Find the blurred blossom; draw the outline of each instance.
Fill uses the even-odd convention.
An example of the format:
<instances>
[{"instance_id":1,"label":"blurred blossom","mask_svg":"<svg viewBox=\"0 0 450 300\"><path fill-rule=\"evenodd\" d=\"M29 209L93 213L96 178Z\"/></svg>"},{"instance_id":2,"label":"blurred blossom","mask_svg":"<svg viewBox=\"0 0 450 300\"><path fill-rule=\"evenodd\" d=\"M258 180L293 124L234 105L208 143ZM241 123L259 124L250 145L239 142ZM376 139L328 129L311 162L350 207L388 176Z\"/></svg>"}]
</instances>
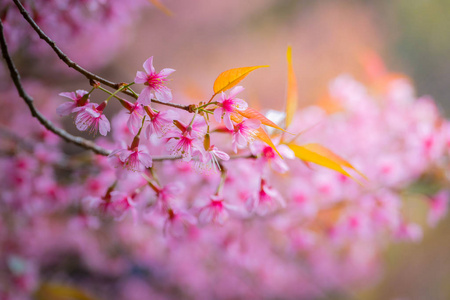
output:
<instances>
[{"instance_id":1,"label":"blurred blossom","mask_svg":"<svg viewBox=\"0 0 450 300\"><path fill-rule=\"evenodd\" d=\"M62 281L79 292L90 291L100 299L319 299L369 285L379 278L382 267L381 255L388 246L400 242L419 242L424 235L425 219L432 228L446 216L448 208L448 166L450 150L450 122L443 118L432 97L417 97L411 81L402 76L395 76L373 66L369 82L362 83L348 74L339 75L329 83L327 93L328 104L306 106L296 112L288 131L299 136L268 129L273 145L261 142L260 133L264 127L260 120L241 117L240 112L255 104L235 97L244 90L240 85L217 95L211 106L195 112L159 106L150 100L172 101L172 92L164 85L173 68L155 72L152 56L144 62L144 72L138 71L134 81L145 86L135 103L126 101L126 112L115 113L95 101L102 91L95 89L87 99L84 89L59 94L72 100L62 104L57 91L37 81L23 82L40 111L61 128L62 117L74 113L75 127L81 131L101 132L95 142L111 151L110 157L74 150L37 123L11 85L1 83L0 120L0 225L0 299L28 299L34 295L48 296L45 287ZM24 4L42 28L79 63L100 67L124 42L127 27L148 1L90 0L78 1L25 1ZM349 174L360 182L329 169L297 159L289 144L320 143L347 160L368 177L367 181L349 168ZM11 48L18 51L32 32L23 23L12 3L3 5L2 17ZM237 3L222 1L215 4L220 10L206 17L212 23L217 17L228 27L228 21L243 21L250 6L246 4L232 16L221 11ZM418 216L407 212L415 195L427 209ZM266 115L282 127L285 113L272 109ZM24 55L40 56L43 50L34 41ZM263 11L266 5L287 5L268 0L253 7ZM261 81L263 93L280 94ZM204 12L195 10L189 17L193 21ZM149 34L144 36L156 44L164 44ZM187 98L174 92L173 102ZM186 25L198 30L199 22ZM172 51L183 52L168 42ZM217 38L230 42L226 34ZM195 103L205 103L202 95ZM160 162L159 156L171 158Z\"/></svg>"}]
</instances>

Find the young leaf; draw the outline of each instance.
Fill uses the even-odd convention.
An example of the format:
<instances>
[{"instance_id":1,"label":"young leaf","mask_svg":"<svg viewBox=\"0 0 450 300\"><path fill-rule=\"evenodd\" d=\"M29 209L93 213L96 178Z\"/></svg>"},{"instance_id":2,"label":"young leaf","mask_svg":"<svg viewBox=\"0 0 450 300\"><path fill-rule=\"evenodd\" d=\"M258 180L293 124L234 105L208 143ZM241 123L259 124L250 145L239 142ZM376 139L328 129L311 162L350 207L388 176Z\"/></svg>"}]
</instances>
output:
<instances>
[{"instance_id":1,"label":"young leaf","mask_svg":"<svg viewBox=\"0 0 450 300\"><path fill-rule=\"evenodd\" d=\"M335 162L340 165L348 168L353 170L361 176L367 180L369 179L366 176L347 161L329 149L319 144L315 143L309 143L311 144L306 144L302 145L303 147L307 149L323 156Z\"/></svg>"},{"instance_id":2,"label":"young leaf","mask_svg":"<svg viewBox=\"0 0 450 300\"><path fill-rule=\"evenodd\" d=\"M255 119L259 120L262 124L278 129L284 131L283 129L267 118L262 114L255 110L251 108L248 108L244 111L238 111L239 114L249 119Z\"/></svg>"},{"instance_id":3,"label":"young leaf","mask_svg":"<svg viewBox=\"0 0 450 300\"><path fill-rule=\"evenodd\" d=\"M169 16L172 16L173 14L171 10L170 10L165 6L158 0L147 0L150 2L158 9L164 13Z\"/></svg>"},{"instance_id":4,"label":"young leaf","mask_svg":"<svg viewBox=\"0 0 450 300\"><path fill-rule=\"evenodd\" d=\"M314 163L320 165L338 172L354 180L360 184L359 181L352 177L348 172L344 170L340 164L327 157L313 151L303 146L299 146L294 144L288 144L289 148L294 151L295 156L300 159L306 161Z\"/></svg>"},{"instance_id":5,"label":"young leaf","mask_svg":"<svg viewBox=\"0 0 450 300\"><path fill-rule=\"evenodd\" d=\"M221 92L229 89L235 86L242 80L251 72L259 68L268 67L266 64L262 66L244 67L240 68L236 68L225 71L218 76L214 83L213 90L214 88L214 95L215 95Z\"/></svg>"},{"instance_id":6,"label":"young leaf","mask_svg":"<svg viewBox=\"0 0 450 300\"><path fill-rule=\"evenodd\" d=\"M34 292L34 299L41 300L59 300L63 299L80 300L95 300L97 299L82 290L77 288L78 287L63 284L53 283L44 283Z\"/></svg>"},{"instance_id":7,"label":"young leaf","mask_svg":"<svg viewBox=\"0 0 450 300\"><path fill-rule=\"evenodd\" d=\"M288 128L292 121L294 114L297 110L298 96L297 84L293 66L292 63L292 49L289 45L287 52L288 73L287 80L287 88L286 111L286 128Z\"/></svg>"}]
</instances>

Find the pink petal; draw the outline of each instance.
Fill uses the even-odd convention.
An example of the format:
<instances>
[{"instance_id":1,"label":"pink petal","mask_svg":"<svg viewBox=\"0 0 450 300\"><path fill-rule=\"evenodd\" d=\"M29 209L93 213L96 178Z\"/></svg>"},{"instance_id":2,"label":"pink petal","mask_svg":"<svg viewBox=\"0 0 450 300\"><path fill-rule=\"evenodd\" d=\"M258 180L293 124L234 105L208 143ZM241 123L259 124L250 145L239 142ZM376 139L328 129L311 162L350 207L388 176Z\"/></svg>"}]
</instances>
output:
<instances>
[{"instance_id":1,"label":"pink petal","mask_svg":"<svg viewBox=\"0 0 450 300\"><path fill-rule=\"evenodd\" d=\"M236 95L244 90L244 87L241 86L237 86L235 87L231 90L230 90L229 94L229 98L234 98Z\"/></svg>"},{"instance_id":2,"label":"pink petal","mask_svg":"<svg viewBox=\"0 0 450 300\"><path fill-rule=\"evenodd\" d=\"M159 73L160 76L164 78L168 76L176 70L169 68L164 68L166 69L162 69Z\"/></svg>"},{"instance_id":3,"label":"pink petal","mask_svg":"<svg viewBox=\"0 0 450 300\"><path fill-rule=\"evenodd\" d=\"M148 87L145 87L139 95L137 101L143 105L149 105L151 104L151 100L153 97L153 95L152 88Z\"/></svg>"},{"instance_id":4,"label":"pink petal","mask_svg":"<svg viewBox=\"0 0 450 300\"><path fill-rule=\"evenodd\" d=\"M168 102L172 100L172 94L170 89L164 86L163 86L156 90L155 91L155 98L160 101Z\"/></svg>"},{"instance_id":5,"label":"pink petal","mask_svg":"<svg viewBox=\"0 0 450 300\"><path fill-rule=\"evenodd\" d=\"M120 151L117 151L118 156L121 161L124 162L128 160L130 156L131 155L135 152L132 151L127 149L120 149Z\"/></svg>"},{"instance_id":6,"label":"pink petal","mask_svg":"<svg viewBox=\"0 0 450 300\"><path fill-rule=\"evenodd\" d=\"M151 74L155 73L155 70L153 66L153 56L152 56L146 60L143 65L144 69L147 73L147 74Z\"/></svg>"},{"instance_id":7,"label":"pink petal","mask_svg":"<svg viewBox=\"0 0 450 300\"><path fill-rule=\"evenodd\" d=\"M237 108L235 109L241 110L245 110L249 107L248 106L247 102L241 99L237 98L235 98L234 100L233 98L234 106Z\"/></svg>"},{"instance_id":8,"label":"pink petal","mask_svg":"<svg viewBox=\"0 0 450 300\"><path fill-rule=\"evenodd\" d=\"M127 125L129 129L132 134L136 134L137 133L137 129L140 128L141 122L141 117L135 113L131 113L129 118L127 122Z\"/></svg>"},{"instance_id":9,"label":"pink petal","mask_svg":"<svg viewBox=\"0 0 450 300\"><path fill-rule=\"evenodd\" d=\"M64 93L60 93L59 95L70 99L72 100L76 100L77 98L76 94L74 93L76 92L62 92Z\"/></svg>"},{"instance_id":10,"label":"pink petal","mask_svg":"<svg viewBox=\"0 0 450 300\"><path fill-rule=\"evenodd\" d=\"M84 90L76 90L76 96L80 98L87 94L88 94L88 92Z\"/></svg>"},{"instance_id":11,"label":"pink petal","mask_svg":"<svg viewBox=\"0 0 450 300\"><path fill-rule=\"evenodd\" d=\"M244 121L243 122L246 127L247 127L251 129L257 129L261 126L261 122L259 120L253 119L248 119Z\"/></svg>"},{"instance_id":12,"label":"pink petal","mask_svg":"<svg viewBox=\"0 0 450 300\"><path fill-rule=\"evenodd\" d=\"M103 115L100 117L99 124L99 131L101 135L105 136L108 134L106 133L110 131L110 123L108 119L107 119L105 115Z\"/></svg>"},{"instance_id":13,"label":"pink petal","mask_svg":"<svg viewBox=\"0 0 450 300\"><path fill-rule=\"evenodd\" d=\"M214 110L214 116L215 120L219 123L221 123L222 113L223 115L223 109L220 107L219 107Z\"/></svg>"},{"instance_id":14,"label":"pink petal","mask_svg":"<svg viewBox=\"0 0 450 300\"><path fill-rule=\"evenodd\" d=\"M58 115L62 117L63 116L69 115L76 106L75 102L67 102L63 103L57 107L56 112Z\"/></svg>"},{"instance_id":15,"label":"pink petal","mask_svg":"<svg viewBox=\"0 0 450 300\"><path fill-rule=\"evenodd\" d=\"M226 153L222 151L218 150L217 150L213 152L215 153L214 154L219 158L222 160L226 161L230 159L229 155Z\"/></svg>"},{"instance_id":16,"label":"pink petal","mask_svg":"<svg viewBox=\"0 0 450 300\"><path fill-rule=\"evenodd\" d=\"M134 80L135 83L138 84L142 84L146 83L148 79L148 75L145 73L141 71L138 71L136 74L136 76Z\"/></svg>"},{"instance_id":17,"label":"pink petal","mask_svg":"<svg viewBox=\"0 0 450 300\"><path fill-rule=\"evenodd\" d=\"M152 165L152 158L149 154L144 152L140 152L139 155L139 160L143 166L144 165L146 168L150 168Z\"/></svg>"},{"instance_id":18,"label":"pink petal","mask_svg":"<svg viewBox=\"0 0 450 300\"><path fill-rule=\"evenodd\" d=\"M223 117L224 123L227 129L232 130L233 130L234 127L229 114L225 114Z\"/></svg>"}]
</instances>

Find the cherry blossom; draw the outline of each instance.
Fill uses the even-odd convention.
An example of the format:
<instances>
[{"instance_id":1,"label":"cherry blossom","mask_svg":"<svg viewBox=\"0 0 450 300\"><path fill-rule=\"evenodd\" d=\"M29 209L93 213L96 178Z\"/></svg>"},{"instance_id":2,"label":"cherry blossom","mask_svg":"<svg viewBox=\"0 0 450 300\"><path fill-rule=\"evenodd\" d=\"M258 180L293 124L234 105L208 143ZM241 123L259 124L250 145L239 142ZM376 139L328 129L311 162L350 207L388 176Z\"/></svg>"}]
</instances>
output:
<instances>
[{"instance_id":1,"label":"cherry blossom","mask_svg":"<svg viewBox=\"0 0 450 300\"><path fill-rule=\"evenodd\" d=\"M85 106L75 108L72 112L78 112L76 117L75 122L77 129L81 131L85 131L90 127L90 132L94 134L94 135L98 132L105 137L110 130L110 122L103 113L104 105L99 105L94 103L90 103Z\"/></svg>"},{"instance_id":2,"label":"cherry blossom","mask_svg":"<svg viewBox=\"0 0 450 300\"><path fill-rule=\"evenodd\" d=\"M73 112L75 108L84 106L89 103L88 92L84 90L78 90L75 92L65 92L58 94L61 96L74 100L70 102L66 102L57 107L56 111L59 116L65 116L70 114Z\"/></svg>"},{"instance_id":3,"label":"cherry blossom","mask_svg":"<svg viewBox=\"0 0 450 300\"><path fill-rule=\"evenodd\" d=\"M175 71L174 69L166 68L160 71L161 72L156 72L153 66L153 56L145 61L143 65L145 72L139 71L137 73L134 82L138 84L143 84L146 86L139 95L138 100L140 104L146 105L150 105L152 98L156 99L160 101L168 102L172 100L172 95L171 90L164 85L167 80L168 76Z\"/></svg>"},{"instance_id":4,"label":"cherry blossom","mask_svg":"<svg viewBox=\"0 0 450 300\"><path fill-rule=\"evenodd\" d=\"M114 157L115 156L119 158L121 162L123 162L125 168L131 171L141 171L145 168L150 168L152 165L152 157L147 153L142 150L139 150L137 146L132 149L117 149L111 152L110 157Z\"/></svg>"},{"instance_id":5,"label":"cherry blossom","mask_svg":"<svg viewBox=\"0 0 450 300\"><path fill-rule=\"evenodd\" d=\"M201 172L217 172L221 170L220 164L219 160L227 161L231 158L230 157L227 153L224 152L219 150L216 146L212 145L211 145L209 149L202 152L202 156L200 160L196 162L195 167Z\"/></svg>"},{"instance_id":6,"label":"cherry blossom","mask_svg":"<svg viewBox=\"0 0 450 300\"><path fill-rule=\"evenodd\" d=\"M231 115L237 111L241 111L247 109L248 105L244 100L234 97L239 93L245 89L241 86L236 86L230 91L228 97L223 91L220 97L217 101L218 106L214 111L214 117L216 121L220 123L223 117L224 124L228 130L233 130L233 124L231 120Z\"/></svg>"},{"instance_id":7,"label":"cherry blossom","mask_svg":"<svg viewBox=\"0 0 450 300\"><path fill-rule=\"evenodd\" d=\"M238 209L234 206L225 202L223 198L217 195L212 195L214 196L210 196L210 200L209 203L200 208L198 218L200 224L204 225L210 223L214 223L222 226L229 217L229 212L232 211L236 212Z\"/></svg>"},{"instance_id":8,"label":"cherry blossom","mask_svg":"<svg viewBox=\"0 0 450 300\"><path fill-rule=\"evenodd\" d=\"M261 126L261 122L259 120L251 119L246 119L236 125L232 134L232 143L233 151L237 154L237 149L246 147L250 143L251 143L255 140L257 132L255 131Z\"/></svg>"},{"instance_id":9,"label":"cherry blossom","mask_svg":"<svg viewBox=\"0 0 450 300\"><path fill-rule=\"evenodd\" d=\"M161 111L155 112L151 107L145 107L146 110L150 118L146 123L146 128L144 132L146 138L149 139L154 134L159 137L163 137L168 130L173 126L173 121L176 117L176 113L170 110L165 111Z\"/></svg>"}]
</instances>

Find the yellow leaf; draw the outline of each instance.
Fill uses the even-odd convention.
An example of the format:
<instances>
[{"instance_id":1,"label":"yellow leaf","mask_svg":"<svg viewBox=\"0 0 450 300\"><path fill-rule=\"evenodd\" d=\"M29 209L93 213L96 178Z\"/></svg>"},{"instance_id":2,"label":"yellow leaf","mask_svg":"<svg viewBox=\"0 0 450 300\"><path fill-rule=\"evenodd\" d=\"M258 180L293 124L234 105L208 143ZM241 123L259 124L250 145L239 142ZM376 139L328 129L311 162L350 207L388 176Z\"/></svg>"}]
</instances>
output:
<instances>
[{"instance_id":1,"label":"yellow leaf","mask_svg":"<svg viewBox=\"0 0 450 300\"><path fill-rule=\"evenodd\" d=\"M214 96L221 92L229 89L235 86L242 80L251 72L259 68L268 67L266 64L262 66L244 67L240 68L236 68L225 71L218 76L214 83L213 90L214 88Z\"/></svg>"},{"instance_id":2,"label":"yellow leaf","mask_svg":"<svg viewBox=\"0 0 450 300\"><path fill-rule=\"evenodd\" d=\"M287 80L287 88L286 111L286 128L288 128L292 121L294 114L297 109L298 98L298 94L296 78L292 62L292 49L289 45L287 52L288 73Z\"/></svg>"},{"instance_id":3,"label":"yellow leaf","mask_svg":"<svg viewBox=\"0 0 450 300\"><path fill-rule=\"evenodd\" d=\"M315 152L311 150L306 147L293 144L288 144L289 148L294 151L296 157L302 160L320 165L338 172L354 180L360 184L360 182L351 176L348 172L344 170L340 164L329 158L325 156Z\"/></svg>"},{"instance_id":4,"label":"yellow leaf","mask_svg":"<svg viewBox=\"0 0 450 300\"><path fill-rule=\"evenodd\" d=\"M369 179L366 176L347 161L329 149L319 144L315 143L311 143L309 144L301 145L305 148L323 156L326 157L342 166L346 167L355 171L356 172L361 176L367 180Z\"/></svg>"},{"instance_id":5,"label":"yellow leaf","mask_svg":"<svg viewBox=\"0 0 450 300\"><path fill-rule=\"evenodd\" d=\"M173 14L171 10L170 10L165 6L158 0L147 0L150 2L158 9L164 13L169 16L172 16Z\"/></svg>"},{"instance_id":6,"label":"yellow leaf","mask_svg":"<svg viewBox=\"0 0 450 300\"><path fill-rule=\"evenodd\" d=\"M89 295L80 289L76 287L68 285L63 284L51 283L43 283L37 290L34 295L34 298L38 300L95 300L97 299Z\"/></svg>"},{"instance_id":7,"label":"yellow leaf","mask_svg":"<svg viewBox=\"0 0 450 300\"><path fill-rule=\"evenodd\" d=\"M255 119L259 120L262 124L278 129L284 131L283 129L267 118L262 114L255 110L251 108L248 108L244 111L238 111L239 114L249 119Z\"/></svg>"}]
</instances>

